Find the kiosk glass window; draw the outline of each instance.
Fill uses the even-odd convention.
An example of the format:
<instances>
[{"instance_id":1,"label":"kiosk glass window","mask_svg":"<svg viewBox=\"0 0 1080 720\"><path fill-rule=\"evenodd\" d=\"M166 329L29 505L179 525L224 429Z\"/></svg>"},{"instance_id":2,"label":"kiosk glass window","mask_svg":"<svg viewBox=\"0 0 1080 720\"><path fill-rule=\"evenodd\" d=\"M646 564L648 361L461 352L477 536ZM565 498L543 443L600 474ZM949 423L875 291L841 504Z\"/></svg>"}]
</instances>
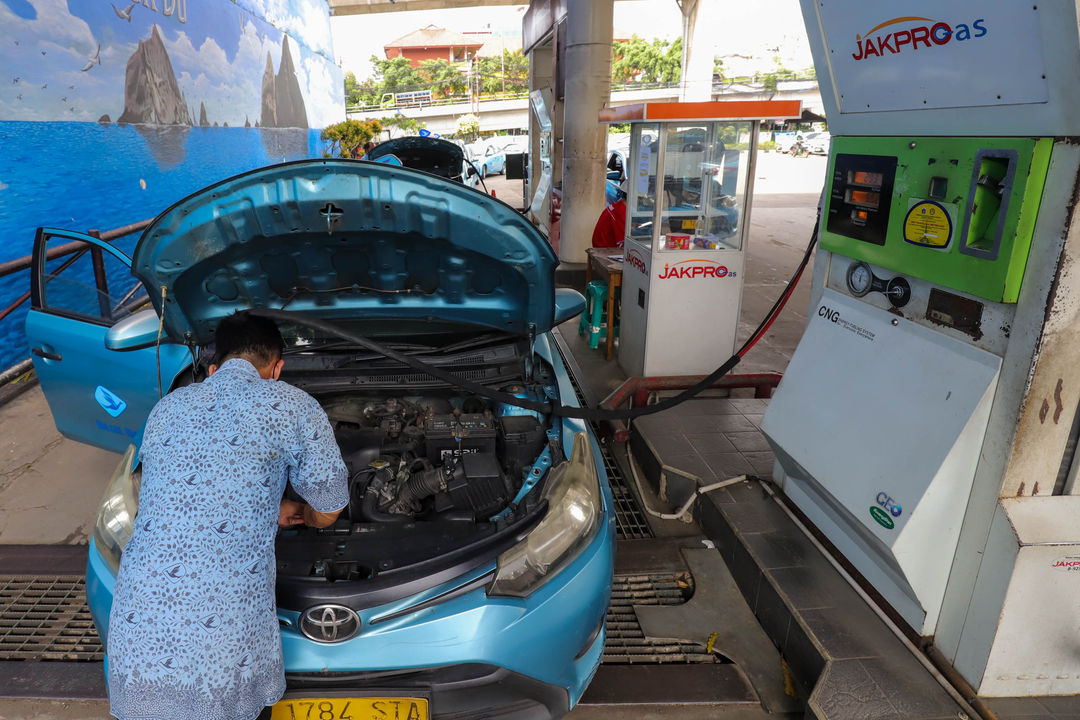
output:
<instances>
[{"instance_id":1,"label":"kiosk glass window","mask_svg":"<svg viewBox=\"0 0 1080 720\"><path fill-rule=\"evenodd\" d=\"M665 143L661 222L661 250L741 249L740 219L745 193L749 151L738 149L748 143L752 125L748 122L719 122L670 124L664 128L663 139Z\"/></svg>"},{"instance_id":2,"label":"kiosk glass window","mask_svg":"<svg viewBox=\"0 0 1080 720\"><path fill-rule=\"evenodd\" d=\"M631 139L630 146L632 155L628 160L631 170L628 176L629 191L627 199L629 236L644 243L650 242L653 234L653 223L656 200L658 146L659 142L659 125L655 123L634 123L631 127Z\"/></svg>"}]
</instances>

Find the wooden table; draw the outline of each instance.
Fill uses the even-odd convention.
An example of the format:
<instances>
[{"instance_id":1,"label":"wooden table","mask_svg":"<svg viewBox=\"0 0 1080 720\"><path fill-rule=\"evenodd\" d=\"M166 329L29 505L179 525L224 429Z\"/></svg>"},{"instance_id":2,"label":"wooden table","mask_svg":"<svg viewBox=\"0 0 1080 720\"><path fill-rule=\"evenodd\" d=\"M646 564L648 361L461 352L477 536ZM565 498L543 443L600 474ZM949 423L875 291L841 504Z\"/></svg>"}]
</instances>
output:
<instances>
[{"instance_id":1,"label":"wooden table","mask_svg":"<svg viewBox=\"0 0 1080 720\"><path fill-rule=\"evenodd\" d=\"M613 356L614 328L615 320L615 299L617 289L621 286L623 266L623 248L611 247L613 248L588 248L586 252L588 256L588 261L586 273L586 284L595 278L603 280L607 283L607 291L606 308L608 328L606 342L606 359L611 360Z\"/></svg>"}]
</instances>

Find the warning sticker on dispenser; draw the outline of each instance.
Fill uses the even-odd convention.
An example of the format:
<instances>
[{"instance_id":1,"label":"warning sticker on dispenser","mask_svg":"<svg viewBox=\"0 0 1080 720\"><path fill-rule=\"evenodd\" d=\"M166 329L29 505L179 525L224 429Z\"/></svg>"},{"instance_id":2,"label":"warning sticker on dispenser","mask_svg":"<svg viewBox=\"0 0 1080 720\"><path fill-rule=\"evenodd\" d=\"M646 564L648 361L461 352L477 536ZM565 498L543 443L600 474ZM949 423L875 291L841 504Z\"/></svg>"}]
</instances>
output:
<instances>
[{"instance_id":1,"label":"warning sticker on dispenser","mask_svg":"<svg viewBox=\"0 0 1080 720\"><path fill-rule=\"evenodd\" d=\"M903 223L903 237L906 242L919 246L937 249L946 249L950 243L953 229L952 216L957 207L927 200L913 199Z\"/></svg>"}]
</instances>

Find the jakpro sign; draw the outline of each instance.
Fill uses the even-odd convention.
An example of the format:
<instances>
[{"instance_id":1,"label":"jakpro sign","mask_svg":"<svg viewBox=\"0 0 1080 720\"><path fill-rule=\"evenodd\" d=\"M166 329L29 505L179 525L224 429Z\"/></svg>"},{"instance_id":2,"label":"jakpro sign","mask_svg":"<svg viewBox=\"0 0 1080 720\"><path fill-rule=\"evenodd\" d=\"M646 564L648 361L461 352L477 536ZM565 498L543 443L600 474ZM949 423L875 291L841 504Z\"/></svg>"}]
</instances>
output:
<instances>
[{"instance_id":1,"label":"jakpro sign","mask_svg":"<svg viewBox=\"0 0 1080 720\"><path fill-rule=\"evenodd\" d=\"M714 278L736 277L736 271L731 271L724 265L716 261L703 259L692 259L670 264L665 263L664 267L657 276L658 280L677 279Z\"/></svg>"},{"instance_id":2,"label":"jakpro sign","mask_svg":"<svg viewBox=\"0 0 1080 720\"><path fill-rule=\"evenodd\" d=\"M1000 0L910 0L902 4L869 2L862 0L821 0L815 4L828 44L830 64L842 113L1003 105L1044 102L1048 99L1045 64L1041 49L1039 4ZM1009 63L1000 62L1007 54Z\"/></svg>"}]
</instances>

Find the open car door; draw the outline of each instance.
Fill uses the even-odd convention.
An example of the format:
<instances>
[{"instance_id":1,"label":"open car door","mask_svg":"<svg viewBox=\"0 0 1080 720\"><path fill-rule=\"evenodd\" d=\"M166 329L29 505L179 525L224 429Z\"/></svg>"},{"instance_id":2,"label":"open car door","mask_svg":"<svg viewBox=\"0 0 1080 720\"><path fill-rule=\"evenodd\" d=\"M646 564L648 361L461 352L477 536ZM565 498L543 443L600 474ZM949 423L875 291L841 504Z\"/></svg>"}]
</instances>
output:
<instances>
[{"instance_id":1,"label":"open car door","mask_svg":"<svg viewBox=\"0 0 1080 720\"><path fill-rule=\"evenodd\" d=\"M39 228L35 239L31 281L31 305L25 329L34 366L57 428L65 437L121 453L139 431L159 397L158 367L160 362L160 387L167 392L177 375L191 363L191 355L185 346L162 342L159 351L151 341L139 350L113 350L106 347L105 336L112 326L135 313L153 313L144 286L130 272L131 260L123 251L108 242L74 231Z\"/></svg>"}]
</instances>

